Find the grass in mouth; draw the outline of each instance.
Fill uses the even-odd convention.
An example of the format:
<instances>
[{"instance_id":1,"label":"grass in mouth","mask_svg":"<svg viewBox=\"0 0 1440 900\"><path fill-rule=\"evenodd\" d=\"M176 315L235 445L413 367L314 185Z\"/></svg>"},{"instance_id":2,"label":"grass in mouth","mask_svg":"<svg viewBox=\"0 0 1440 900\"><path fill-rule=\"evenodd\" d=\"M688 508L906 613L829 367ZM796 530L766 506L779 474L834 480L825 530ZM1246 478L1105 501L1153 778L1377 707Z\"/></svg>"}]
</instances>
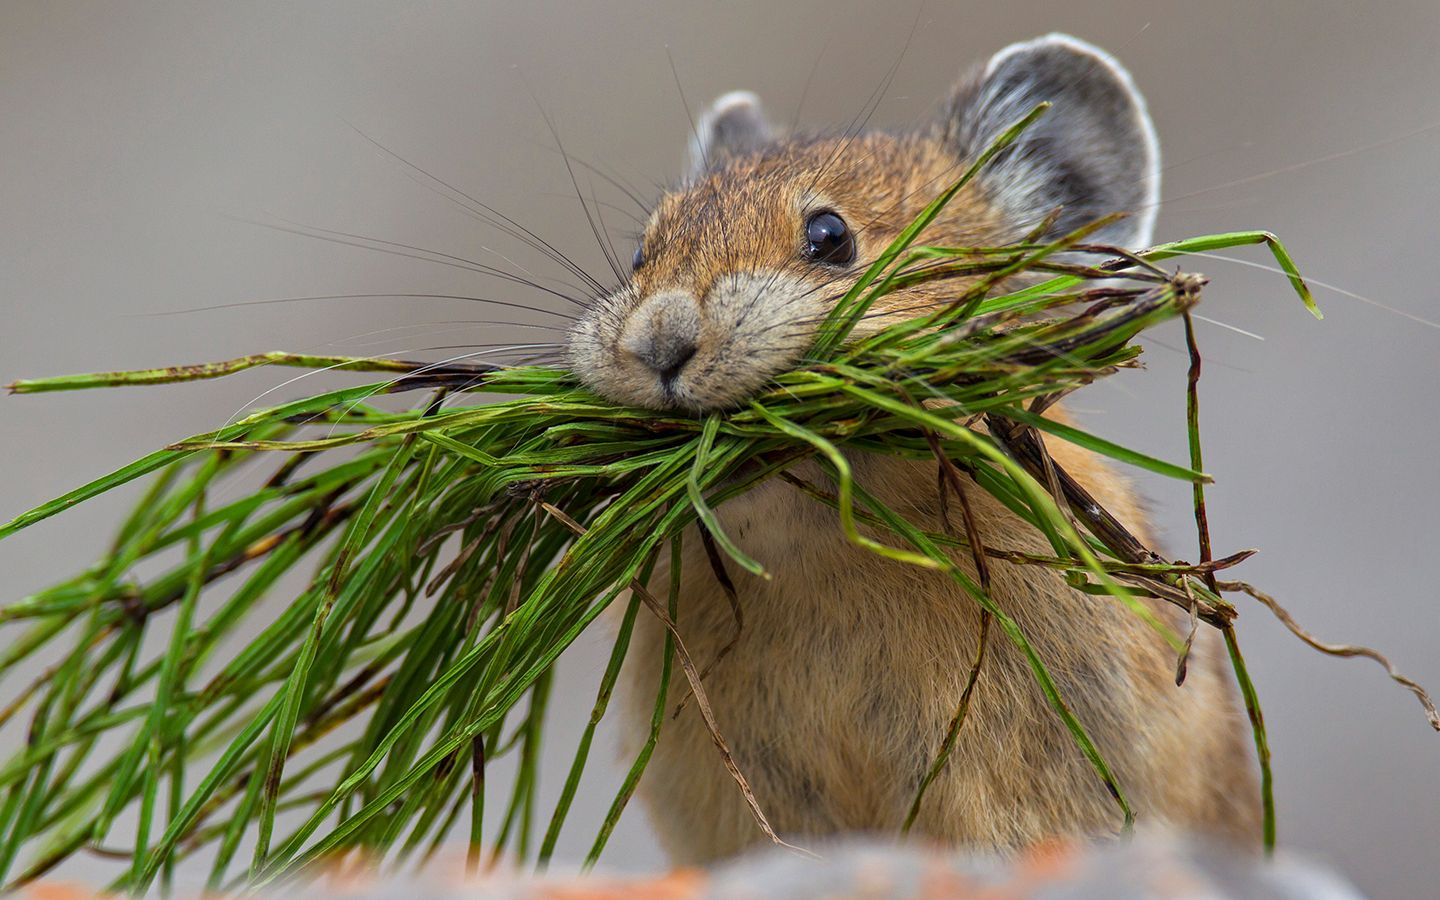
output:
<instances>
[{"instance_id":1,"label":"grass in mouth","mask_svg":"<svg viewBox=\"0 0 1440 900\"><path fill-rule=\"evenodd\" d=\"M91 851L129 861L114 888L138 893L170 879L177 859L204 853L214 888L272 882L346 850L360 850L391 865L430 857L458 822L467 823L472 865L508 852L543 866L554 851L639 615L657 615L670 632L649 735L594 838L588 861L598 860L676 702L695 702L759 827L779 842L728 749L676 620L680 540L691 524L719 558L763 576L766 562L748 557L726 535L713 509L772 477L836 509L848 539L888 558L945 572L984 612L987 625L1026 654L1037 682L1129 825L1134 816L1120 784L1018 626L988 596L988 559L1060 569L1075 587L1129 605L1172 644L1180 681L1196 627L1221 629L1252 726L1261 767L1267 847L1275 838L1268 745L1257 697L1236 639L1231 591L1253 595L1312 647L1340 656L1369 655L1418 696L1437 730L1440 720L1424 691L1367 648L1321 644L1264 592L1217 576L1252 551L1214 559L1205 519L1197 392L1200 358L1189 319L1205 279L1157 267L1166 258L1264 243L1312 313L1311 295L1281 243L1262 231L1179 240L1136 255L1085 243L1101 221L1048 244L1034 240L996 249L925 247L923 228L983 165L1044 111L1039 106L998 140L885 251L831 313L806 360L739 410L699 417L622 408L595 397L568 371L269 353L219 363L14 382L18 393L202 380L265 364L382 373L392 377L282 404L155 452L0 526L0 539L131 481L148 478L148 488L98 562L46 589L0 608L0 681L34 656L54 661L34 682L11 686L0 729L25 730L24 746L0 766L0 884L27 884L72 855ZM1040 415L1055 400L1136 362L1143 330L1182 317L1192 359L1186 394L1191 458L1182 463L1160 460ZM1168 560L1141 544L1047 455L1042 435L1192 484L1200 554L1195 563ZM613 602L627 603L591 715L554 810L537 809L537 766L554 661ZM941 534L920 529L851 478L849 450L933 460L961 520ZM965 278L969 284L943 309L859 339L851 331L878 297L907 285ZM962 472L1048 538L1049 556L986 546L970 520ZM284 575L304 571L304 588L246 644L234 639ZM1138 600L1155 596L1190 613L1190 634L1174 634ZM485 767L512 754L519 768L508 797L487 792ZM964 721L968 689L910 812L912 820ZM271 462L273 474L240 497L220 489L241 469ZM661 553L674 560L668 597L643 586ZM378 395L428 391L415 408L394 413L371 402ZM818 460L829 480L806 483L789 470L799 460ZM486 804L502 809L498 834L482 832ZM113 825L134 810L139 816L133 843ZM163 649L145 639L171 613ZM972 556L976 579L954 563L955 553ZM464 403L487 393L515 398Z\"/></svg>"}]
</instances>

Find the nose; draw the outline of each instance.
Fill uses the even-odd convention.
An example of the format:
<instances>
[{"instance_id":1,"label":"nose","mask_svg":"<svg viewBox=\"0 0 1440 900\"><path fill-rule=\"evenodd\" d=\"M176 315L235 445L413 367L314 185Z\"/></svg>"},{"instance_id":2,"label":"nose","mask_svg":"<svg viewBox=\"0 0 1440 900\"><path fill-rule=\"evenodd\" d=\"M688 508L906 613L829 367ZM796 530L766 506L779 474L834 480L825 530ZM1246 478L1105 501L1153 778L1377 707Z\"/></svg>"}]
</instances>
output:
<instances>
[{"instance_id":1,"label":"nose","mask_svg":"<svg viewBox=\"0 0 1440 900\"><path fill-rule=\"evenodd\" d=\"M687 292L672 291L655 294L645 299L629 318L621 338L620 346L666 382L673 382L697 352L701 325L699 305L695 298Z\"/></svg>"}]
</instances>

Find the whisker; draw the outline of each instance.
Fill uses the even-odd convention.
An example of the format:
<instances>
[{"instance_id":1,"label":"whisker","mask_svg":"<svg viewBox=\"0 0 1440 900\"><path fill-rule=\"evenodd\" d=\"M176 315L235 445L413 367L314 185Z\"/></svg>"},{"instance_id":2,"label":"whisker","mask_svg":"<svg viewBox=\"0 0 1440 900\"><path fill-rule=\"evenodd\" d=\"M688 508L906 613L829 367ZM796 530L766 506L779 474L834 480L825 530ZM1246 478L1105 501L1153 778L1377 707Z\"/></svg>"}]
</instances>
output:
<instances>
[{"instance_id":1,"label":"whisker","mask_svg":"<svg viewBox=\"0 0 1440 900\"><path fill-rule=\"evenodd\" d=\"M513 302L469 295L430 293L352 293L344 294L316 295L241 301L176 310L129 314L140 317L165 317L213 311L225 309L286 303L354 299L425 299L458 300L499 306L543 314L571 322L579 321L577 317L541 307L533 307Z\"/></svg>"},{"instance_id":2,"label":"whisker","mask_svg":"<svg viewBox=\"0 0 1440 900\"><path fill-rule=\"evenodd\" d=\"M1204 160L1236 150L1253 149L1255 141L1244 141L1238 143L1225 146L1198 153L1178 161L1168 163L1160 168L1161 173L1167 173Z\"/></svg>"},{"instance_id":3,"label":"whisker","mask_svg":"<svg viewBox=\"0 0 1440 900\"><path fill-rule=\"evenodd\" d=\"M559 150L569 178L586 220L601 252L609 265L617 281L623 282L625 277L618 262L602 237L600 229L586 201L558 130L550 117L536 100L536 106Z\"/></svg>"},{"instance_id":4,"label":"whisker","mask_svg":"<svg viewBox=\"0 0 1440 900\"><path fill-rule=\"evenodd\" d=\"M625 207L619 204L600 199L592 191L591 202L598 207L608 208L617 213L626 217L638 226L643 226L646 222ZM538 192L541 197L571 199L571 194L555 191Z\"/></svg>"},{"instance_id":5,"label":"whisker","mask_svg":"<svg viewBox=\"0 0 1440 900\"><path fill-rule=\"evenodd\" d=\"M400 325L354 334L327 342L323 346L343 346L359 339L382 334L390 334L398 331L445 325L518 327L563 332L568 330L559 326L536 323L518 323L499 320L438 320Z\"/></svg>"},{"instance_id":6,"label":"whisker","mask_svg":"<svg viewBox=\"0 0 1440 900\"><path fill-rule=\"evenodd\" d=\"M880 84L872 93L857 115L842 133L847 135L842 143L810 180L809 189L813 190L823 176L835 162L843 156L857 137L861 134L885 98L901 65L911 46L919 24L923 6L918 6L909 33L896 58L887 71Z\"/></svg>"},{"instance_id":7,"label":"whisker","mask_svg":"<svg viewBox=\"0 0 1440 900\"><path fill-rule=\"evenodd\" d=\"M1420 316L1326 282L1318 280L1306 275L1305 282L1390 313L1431 328L1440 329L1440 323ZM1187 255L1219 260L1289 277L1284 271L1277 267L1254 261L1236 258L1208 252L1196 252Z\"/></svg>"},{"instance_id":8,"label":"whisker","mask_svg":"<svg viewBox=\"0 0 1440 900\"><path fill-rule=\"evenodd\" d=\"M572 157L574 162L613 186L631 200L640 211L643 217L649 215L650 207L633 186L621 180L618 175L609 174L597 166L577 157ZM644 222L643 218L637 218L637 222ZM614 207L619 210L624 208Z\"/></svg>"},{"instance_id":9,"label":"whisker","mask_svg":"<svg viewBox=\"0 0 1440 900\"><path fill-rule=\"evenodd\" d=\"M261 400L277 391L306 378L350 365L354 360L348 360L319 368L305 371L267 389L249 400L227 418L220 431L227 429L237 421L248 410ZM422 352L424 348L412 348L410 349L356 358L365 361L395 358L409 353Z\"/></svg>"},{"instance_id":10,"label":"whisker","mask_svg":"<svg viewBox=\"0 0 1440 900\"><path fill-rule=\"evenodd\" d=\"M1231 211L1255 206L1260 199L1256 197L1244 197L1202 206L1167 207L1166 211L1170 216L1183 215L1191 215L1203 213Z\"/></svg>"},{"instance_id":11,"label":"whisker","mask_svg":"<svg viewBox=\"0 0 1440 900\"><path fill-rule=\"evenodd\" d=\"M552 351L545 353L539 353L521 357L516 361L518 365L534 366L559 367L564 361L564 355L559 351Z\"/></svg>"},{"instance_id":12,"label":"whisker","mask_svg":"<svg viewBox=\"0 0 1440 900\"><path fill-rule=\"evenodd\" d=\"M504 343L497 342L479 344L469 343L465 344L437 345L428 346L412 352L426 352L473 348L491 348L484 350L486 354L502 352L506 350L519 350L537 347L563 347L568 345L564 342L548 342ZM445 360L440 365L447 364L455 360ZM416 373L405 373L406 377Z\"/></svg>"},{"instance_id":13,"label":"whisker","mask_svg":"<svg viewBox=\"0 0 1440 900\"><path fill-rule=\"evenodd\" d=\"M702 169L708 169L709 165L708 154L705 143L701 140L698 130L698 124L686 99L672 52L667 44L665 50L668 64L672 75L672 79L682 104L696 149L700 152Z\"/></svg>"},{"instance_id":14,"label":"whisker","mask_svg":"<svg viewBox=\"0 0 1440 900\"><path fill-rule=\"evenodd\" d=\"M605 293L605 287L584 269L537 234L501 212L417 165L377 141L352 123L346 122L355 132L378 150L424 178L423 186L459 206L473 216L545 255L580 278L595 291Z\"/></svg>"},{"instance_id":15,"label":"whisker","mask_svg":"<svg viewBox=\"0 0 1440 900\"><path fill-rule=\"evenodd\" d=\"M1227 182L1174 197L1164 198L1158 202L1162 204L1174 202L1207 193L1255 183L1270 178L1382 148L1413 138L1440 128L1440 121L1435 121L1403 133L1356 147L1351 148Z\"/></svg>"},{"instance_id":16,"label":"whisker","mask_svg":"<svg viewBox=\"0 0 1440 900\"><path fill-rule=\"evenodd\" d=\"M541 286L533 281L526 281L503 269L453 254L367 235L329 229L277 217L282 222L302 232L302 236L326 235L363 241L380 245L405 249L453 261L481 272L511 279L521 284L544 290ZM537 277L534 273L504 254L482 245L481 249L498 257L532 279ZM271 223L237 218L234 220L283 230ZM568 295L556 294L564 299L579 303ZM562 281L566 286L579 290L584 290Z\"/></svg>"},{"instance_id":17,"label":"whisker","mask_svg":"<svg viewBox=\"0 0 1440 900\"><path fill-rule=\"evenodd\" d=\"M372 397L385 393L391 387L408 378L413 378L456 362L526 348L530 345L518 345L511 347L501 347L476 351L451 357L419 368L381 383L373 390L350 403L332 426L327 436L332 436L335 429L345 417L359 405ZM437 350L459 349L463 347L480 346L485 345L451 345L423 348L406 352L421 352Z\"/></svg>"},{"instance_id":18,"label":"whisker","mask_svg":"<svg viewBox=\"0 0 1440 900\"><path fill-rule=\"evenodd\" d=\"M825 37L821 45L820 49L811 65L791 119L789 129L792 133L798 128L801 114L810 93L815 76L827 50L833 35L831 26L827 24Z\"/></svg>"},{"instance_id":19,"label":"whisker","mask_svg":"<svg viewBox=\"0 0 1440 900\"><path fill-rule=\"evenodd\" d=\"M684 90L672 52L667 45L666 54L673 81L694 141L694 147L700 152L702 169L708 169L710 162L706 145L699 135L697 120L693 114ZM729 237L729 216L722 213L715 219L719 222L724 258L729 262L733 261L732 247ZM705 198L707 207L715 200L713 192ZM696 215L695 219L702 218Z\"/></svg>"},{"instance_id":20,"label":"whisker","mask_svg":"<svg viewBox=\"0 0 1440 900\"><path fill-rule=\"evenodd\" d=\"M1204 362L1205 366L1215 366L1249 375L1255 375L1255 370L1229 363L1215 358L1212 353L1207 353ZM1151 333L1146 338L1147 346L1154 345L1184 357L1189 357L1189 350L1166 342L1157 338Z\"/></svg>"},{"instance_id":21,"label":"whisker","mask_svg":"<svg viewBox=\"0 0 1440 900\"><path fill-rule=\"evenodd\" d=\"M1191 315L1194 319L1232 331L1242 335L1262 342L1266 340L1263 336L1246 330L1234 325L1221 321L1209 318L1192 311Z\"/></svg>"},{"instance_id":22,"label":"whisker","mask_svg":"<svg viewBox=\"0 0 1440 900\"><path fill-rule=\"evenodd\" d=\"M242 222L317 240L390 254L488 275L541 291L582 308L585 303L568 294L553 289L510 272L450 254L398 242L363 235L299 224L281 225L253 220L237 218Z\"/></svg>"},{"instance_id":23,"label":"whisker","mask_svg":"<svg viewBox=\"0 0 1440 900\"><path fill-rule=\"evenodd\" d=\"M595 214L599 222L600 229L605 241L605 245L609 250L608 255L610 259L616 263L617 268L621 266L610 232L603 217L603 211L595 194L593 182L591 186L591 199L595 206ZM622 281L624 276L617 275Z\"/></svg>"},{"instance_id":24,"label":"whisker","mask_svg":"<svg viewBox=\"0 0 1440 900\"><path fill-rule=\"evenodd\" d=\"M440 335L449 335L454 334L454 329L433 329L428 331L419 331L404 336L413 339L418 339ZM348 346L360 348L379 346L390 342L399 336L393 336L369 341L354 341L348 342ZM530 346L537 346L555 347L566 346L565 342L539 342ZM485 347L500 346L507 342L495 342L487 344L474 344L465 346Z\"/></svg>"}]
</instances>

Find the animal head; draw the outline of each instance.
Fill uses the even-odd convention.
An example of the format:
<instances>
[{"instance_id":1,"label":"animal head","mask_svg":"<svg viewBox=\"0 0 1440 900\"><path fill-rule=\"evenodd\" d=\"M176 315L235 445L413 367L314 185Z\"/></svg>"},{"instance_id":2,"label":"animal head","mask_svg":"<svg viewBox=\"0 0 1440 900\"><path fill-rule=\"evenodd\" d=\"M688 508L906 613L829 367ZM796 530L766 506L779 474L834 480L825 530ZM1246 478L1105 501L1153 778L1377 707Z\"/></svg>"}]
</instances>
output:
<instances>
[{"instance_id":1,"label":"animal head","mask_svg":"<svg viewBox=\"0 0 1440 900\"><path fill-rule=\"evenodd\" d=\"M909 131L784 136L770 126L755 95L740 91L720 97L702 117L691 140L689 176L659 200L644 229L627 282L595 303L572 331L569 350L573 368L588 386L615 402L660 409L703 411L736 406L802 358L827 313L898 234L1000 134L1043 100L1053 107L957 194L921 237L927 245L1000 246L1019 240L1053 215L1050 239L1117 211L1131 214L1094 234L1092 240L1134 248L1149 243L1159 191L1158 147L1143 99L1122 67L1101 50L1070 37L1053 35L1006 48L952 91L937 117ZM860 333L929 311L958 293L954 282L901 289L882 298L859 329Z\"/></svg>"}]
</instances>

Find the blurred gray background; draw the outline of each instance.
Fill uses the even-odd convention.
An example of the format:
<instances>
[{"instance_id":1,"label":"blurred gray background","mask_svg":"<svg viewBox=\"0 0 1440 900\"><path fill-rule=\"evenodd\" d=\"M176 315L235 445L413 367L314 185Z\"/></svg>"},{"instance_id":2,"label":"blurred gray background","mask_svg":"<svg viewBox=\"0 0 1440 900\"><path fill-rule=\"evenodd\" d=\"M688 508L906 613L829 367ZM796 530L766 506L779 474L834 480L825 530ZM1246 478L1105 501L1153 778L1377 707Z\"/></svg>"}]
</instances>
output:
<instances>
[{"instance_id":1,"label":"blurred gray background","mask_svg":"<svg viewBox=\"0 0 1440 900\"><path fill-rule=\"evenodd\" d=\"M815 126L850 122L892 63L900 67L872 122L895 127L927 115L958 72L1010 42L1059 29L1109 47L1128 65L1151 103L1167 162L1159 239L1259 227L1282 235L1309 276L1376 302L1317 288L1326 322L1313 322L1277 276L1223 258L1188 263L1214 278L1201 312L1264 337L1264 342L1202 323L1204 431L1216 552L1262 548L1238 575L1271 591L1320 637L1376 645L1418 679L1440 687L1435 557L1440 518L1435 458L1440 328L1433 269L1440 190L1440 121L1440 5L1431 0L1370 2L1040 3L606 3L8 3L0 19L0 379L217 359L270 349L408 355L437 344L554 339L494 326L427 324L459 319L545 320L420 299L284 303L171 316L152 315L262 298L357 292L433 292L544 299L453 269L307 239L235 220L289 221L356 232L495 263L492 251L544 275L562 273L419 185L350 126L523 222L597 273L604 268L541 113L553 118L568 151L650 196L678 171L689 126L666 49L691 108L730 88L757 89L777 118ZM1440 745L1415 702L1369 663L1318 656L1243 598L1241 632L1271 730L1283 844L1328 858L1376 897L1430 896L1440 879ZM291 372L258 372L228 381L155 389L0 399L0 519L8 517L170 440L214 427ZM1184 459L1182 337L1170 328L1150 344L1149 367L1074 399L1091 429L1172 459ZM106 498L0 544L3 603L85 564L102 545L127 498ZM1171 554L1194 558L1187 487L1142 477ZM620 777L608 748L590 773L561 852L575 859ZM581 718L591 703L605 636L596 634L565 659L561 717ZM613 867L658 868L663 861L638 807L624 818L607 854ZM585 169L622 256L633 246L622 193ZM563 723L551 740L544 785L555 797L572 747ZM1263 250L1237 250L1225 256L1268 265Z\"/></svg>"}]
</instances>

